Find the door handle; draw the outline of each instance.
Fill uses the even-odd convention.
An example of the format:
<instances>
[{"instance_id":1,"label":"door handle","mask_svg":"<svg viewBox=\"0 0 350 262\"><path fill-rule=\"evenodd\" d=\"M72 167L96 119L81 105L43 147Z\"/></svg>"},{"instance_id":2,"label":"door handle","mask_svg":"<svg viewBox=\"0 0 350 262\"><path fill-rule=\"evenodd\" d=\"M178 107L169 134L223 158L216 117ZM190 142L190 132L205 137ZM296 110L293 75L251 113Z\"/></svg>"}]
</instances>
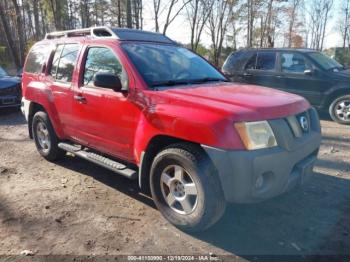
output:
<instances>
[{"instance_id":1,"label":"door handle","mask_svg":"<svg viewBox=\"0 0 350 262\"><path fill-rule=\"evenodd\" d=\"M243 72L243 76L248 77L254 76L250 73L245 72L244 74Z\"/></svg>"},{"instance_id":2,"label":"door handle","mask_svg":"<svg viewBox=\"0 0 350 262\"><path fill-rule=\"evenodd\" d=\"M86 103L86 98L81 95L74 95L74 99L80 103Z\"/></svg>"}]
</instances>

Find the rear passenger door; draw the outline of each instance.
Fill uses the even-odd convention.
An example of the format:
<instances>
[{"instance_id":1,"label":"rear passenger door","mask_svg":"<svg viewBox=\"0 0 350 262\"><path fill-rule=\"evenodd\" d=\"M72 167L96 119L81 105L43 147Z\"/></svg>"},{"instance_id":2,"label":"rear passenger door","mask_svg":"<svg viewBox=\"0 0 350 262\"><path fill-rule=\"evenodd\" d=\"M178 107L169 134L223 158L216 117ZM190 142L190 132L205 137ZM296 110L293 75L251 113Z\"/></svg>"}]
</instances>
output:
<instances>
[{"instance_id":1,"label":"rear passenger door","mask_svg":"<svg viewBox=\"0 0 350 262\"><path fill-rule=\"evenodd\" d=\"M52 94L52 99L55 105L56 112L59 118L61 125L66 136L71 137L74 135L72 112L73 92L73 85L72 87L74 71L79 52L80 45L75 43L69 43L65 44L63 43L57 45L54 51L50 68L48 70L48 75L46 78L46 85L50 87Z\"/></svg>"},{"instance_id":2,"label":"rear passenger door","mask_svg":"<svg viewBox=\"0 0 350 262\"><path fill-rule=\"evenodd\" d=\"M245 66L245 71L244 69L243 77L247 83L276 88L281 87L281 81L279 77L279 73L277 71L277 53L273 51L259 51L248 60Z\"/></svg>"}]
</instances>

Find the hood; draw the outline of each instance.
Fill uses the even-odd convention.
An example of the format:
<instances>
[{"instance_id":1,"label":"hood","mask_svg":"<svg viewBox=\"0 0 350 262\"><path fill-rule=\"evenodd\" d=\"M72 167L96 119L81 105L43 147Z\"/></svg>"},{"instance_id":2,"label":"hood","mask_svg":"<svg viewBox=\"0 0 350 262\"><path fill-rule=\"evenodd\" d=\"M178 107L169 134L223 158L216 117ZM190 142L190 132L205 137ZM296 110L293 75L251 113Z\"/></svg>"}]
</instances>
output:
<instances>
[{"instance_id":1,"label":"hood","mask_svg":"<svg viewBox=\"0 0 350 262\"><path fill-rule=\"evenodd\" d=\"M21 83L21 81L18 77L4 76L6 77L1 77L0 80L0 89L6 88L17 85Z\"/></svg>"},{"instance_id":2,"label":"hood","mask_svg":"<svg viewBox=\"0 0 350 262\"><path fill-rule=\"evenodd\" d=\"M303 98L299 96L269 88L259 86L231 83L214 83L202 85L196 85L189 87L167 89L166 91L158 91L168 96L168 99L175 98L180 104L184 103L190 107L207 110L211 112L216 111L225 112L233 117L233 121L255 121L259 120L280 118L306 111L310 106L308 102Z\"/></svg>"},{"instance_id":3,"label":"hood","mask_svg":"<svg viewBox=\"0 0 350 262\"><path fill-rule=\"evenodd\" d=\"M345 70L337 72L333 72L334 75L340 80L346 81L350 83L350 69L346 69L348 70Z\"/></svg>"}]
</instances>

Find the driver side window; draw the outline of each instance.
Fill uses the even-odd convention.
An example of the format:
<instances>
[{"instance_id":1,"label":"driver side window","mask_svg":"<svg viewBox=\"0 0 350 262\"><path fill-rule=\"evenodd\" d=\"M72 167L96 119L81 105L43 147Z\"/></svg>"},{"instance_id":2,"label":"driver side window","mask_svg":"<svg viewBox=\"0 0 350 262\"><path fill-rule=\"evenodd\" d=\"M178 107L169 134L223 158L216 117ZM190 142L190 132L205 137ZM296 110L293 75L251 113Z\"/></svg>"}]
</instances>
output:
<instances>
[{"instance_id":1,"label":"driver side window","mask_svg":"<svg viewBox=\"0 0 350 262\"><path fill-rule=\"evenodd\" d=\"M300 54L296 53L282 53L281 56L281 68L282 72L287 73L292 73L303 74L305 70L311 69L311 67L305 57Z\"/></svg>"},{"instance_id":2,"label":"driver side window","mask_svg":"<svg viewBox=\"0 0 350 262\"><path fill-rule=\"evenodd\" d=\"M88 51L85 64L84 76L83 78L84 82L84 86L93 85L93 80L96 73L111 73L119 77L121 81L123 88L127 87L128 82L126 73L118 59L115 55L110 49L103 47L91 47Z\"/></svg>"}]
</instances>

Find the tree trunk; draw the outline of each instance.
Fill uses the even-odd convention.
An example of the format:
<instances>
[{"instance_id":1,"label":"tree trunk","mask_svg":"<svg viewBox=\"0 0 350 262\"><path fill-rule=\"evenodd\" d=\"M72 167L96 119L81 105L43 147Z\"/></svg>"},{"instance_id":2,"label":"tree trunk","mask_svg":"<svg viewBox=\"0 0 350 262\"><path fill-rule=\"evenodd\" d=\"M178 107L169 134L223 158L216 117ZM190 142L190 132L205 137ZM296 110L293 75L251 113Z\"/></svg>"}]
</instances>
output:
<instances>
[{"instance_id":1,"label":"tree trunk","mask_svg":"<svg viewBox=\"0 0 350 262\"><path fill-rule=\"evenodd\" d=\"M131 0L126 0L127 2L127 26L128 28L132 28L132 15L131 4Z\"/></svg>"},{"instance_id":2,"label":"tree trunk","mask_svg":"<svg viewBox=\"0 0 350 262\"><path fill-rule=\"evenodd\" d=\"M39 17L38 4L38 0L33 0L33 12L34 16L35 32L36 40L39 40L40 36L41 38L41 33L39 21Z\"/></svg>"},{"instance_id":3,"label":"tree trunk","mask_svg":"<svg viewBox=\"0 0 350 262\"><path fill-rule=\"evenodd\" d=\"M117 4L118 2L118 27L122 27L122 23L121 16L122 16L121 11L121 0L118 0Z\"/></svg>"},{"instance_id":4,"label":"tree trunk","mask_svg":"<svg viewBox=\"0 0 350 262\"><path fill-rule=\"evenodd\" d=\"M25 44L24 41L24 33L22 29L23 24L22 23L22 18L20 9L18 5L17 0L12 0L13 5L15 9L16 17L16 27L18 38L18 46L19 62L21 66L23 65L24 55Z\"/></svg>"},{"instance_id":5,"label":"tree trunk","mask_svg":"<svg viewBox=\"0 0 350 262\"><path fill-rule=\"evenodd\" d=\"M160 31L159 24L159 12L160 8L161 0L153 0L154 15L155 25L155 31L158 32Z\"/></svg>"},{"instance_id":6,"label":"tree trunk","mask_svg":"<svg viewBox=\"0 0 350 262\"><path fill-rule=\"evenodd\" d=\"M8 23L7 17L4 12L4 8L1 1L0 2L0 18L5 35L7 46L10 52L16 67L18 68L21 67L21 63L17 52L16 47L11 34L11 30Z\"/></svg>"}]
</instances>

